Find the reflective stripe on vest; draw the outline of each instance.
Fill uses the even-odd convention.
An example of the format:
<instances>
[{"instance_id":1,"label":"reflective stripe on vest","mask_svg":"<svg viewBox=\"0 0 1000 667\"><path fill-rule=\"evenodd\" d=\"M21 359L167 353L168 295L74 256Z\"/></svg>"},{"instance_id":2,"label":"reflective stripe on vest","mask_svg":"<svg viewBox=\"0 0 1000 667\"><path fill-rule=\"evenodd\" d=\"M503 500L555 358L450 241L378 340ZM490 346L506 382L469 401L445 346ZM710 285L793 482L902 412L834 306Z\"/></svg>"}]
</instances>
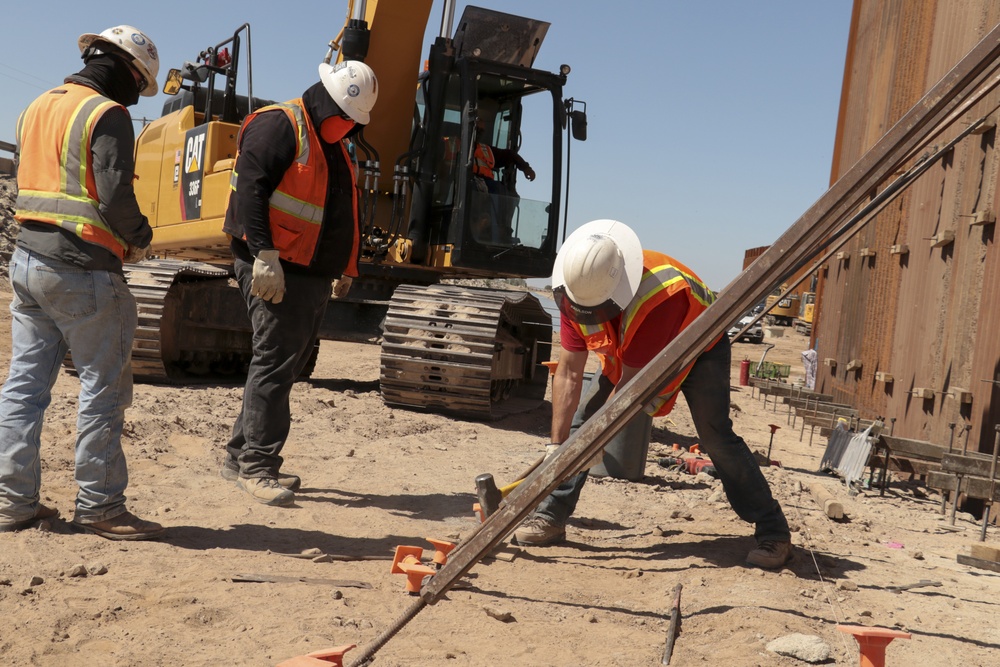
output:
<instances>
[{"instance_id":1,"label":"reflective stripe on vest","mask_svg":"<svg viewBox=\"0 0 1000 667\"><path fill-rule=\"evenodd\" d=\"M602 373L617 384L622 375L621 357L644 319L649 313L668 299L679 293L687 294L688 306L686 315L681 324L682 331L715 300L714 293L692 272L682 264L663 254L644 251L644 270L636 294L623 313L618 331L612 330L608 323L587 326L574 324L586 342L588 350L596 351L602 361ZM692 364L680 372L645 408L646 413L657 416L668 414L676 401L677 392L690 371Z\"/></svg>"},{"instance_id":2,"label":"reflective stripe on vest","mask_svg":"<svg viewBox=\"0 0 1000 667\"><path fill-rule=\"evenodd\" d=\"M16 134L21 154L18 181L20 186L16 206L15 217L19 222L34 221L57 225L86 241L100 245L122 259L127 243L109 226L100 213L92 169L90 145L93 128L105 112L119 105L87 87L76 84L67 84L40 97L19 117ZM58 144L58 153L54 155L50 148L53 143ZM62 134L58 137L46 136L57 132Z\"/></svg>"}]
</instances>

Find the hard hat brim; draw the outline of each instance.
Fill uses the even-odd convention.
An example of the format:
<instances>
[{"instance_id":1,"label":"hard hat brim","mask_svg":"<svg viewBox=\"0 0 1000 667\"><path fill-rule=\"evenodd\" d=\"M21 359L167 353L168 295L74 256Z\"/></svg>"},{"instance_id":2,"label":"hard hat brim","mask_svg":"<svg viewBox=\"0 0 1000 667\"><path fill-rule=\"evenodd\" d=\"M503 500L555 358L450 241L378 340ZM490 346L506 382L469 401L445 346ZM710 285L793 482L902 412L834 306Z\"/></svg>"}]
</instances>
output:
<instances>
[{"instance_id":1,"label":"hard hat brim","mask_svg":"<svg viewBox=\"0 0 1000 667\"><path fill-rule=\"evenodd\" d=\"M572 292L566 284L563 263L567 248L594 234L603 234L611 237L621 252L624 262L624 272L609 299L623 311L638 291L643 271L643 257L641 243L634 231L625 224L614 220L604 219L589 222L572 232L563 245L556 257L553 269L552 288L564 288L567 297L575 303L579 303Z\"/></svg>"}]
</instances>

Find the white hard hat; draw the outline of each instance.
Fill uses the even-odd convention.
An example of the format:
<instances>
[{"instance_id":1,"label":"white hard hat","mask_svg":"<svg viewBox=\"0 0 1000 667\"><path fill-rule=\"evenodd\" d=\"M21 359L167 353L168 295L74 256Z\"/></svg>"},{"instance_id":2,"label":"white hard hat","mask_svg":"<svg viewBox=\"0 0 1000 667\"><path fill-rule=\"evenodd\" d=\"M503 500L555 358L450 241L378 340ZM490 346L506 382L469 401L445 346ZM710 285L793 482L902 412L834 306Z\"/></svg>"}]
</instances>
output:
<instances>
[{"instance_id":1,"label":"white hard hat","mask_svg":"<svg viewBox=\"0 0 1000 667\"><path fill-rule=\"evenodd\" d=\"M577 229L568 237L559 251L554 263L552 283L554 292L563 298L558 299L561 311L580 324L595 324L609 320L623 310L637 293L643 270L643 259L641 243L633 230L621 222L606 219L589 222Z\"/></svg>"},{"instance_id":2,"label":"white hard hat","mask_svg":"<svg viewBox=\"0 0 1000 667\"><path fill-rule=\"evenodd\" d=\"M159 67L158 53L154 43L141 31L129 25L119 25L105 30L98 34L89 33L81 35L78 40L78 45L82 54L91 46L99 48L102 43L108 44L123 52L130 58L130 62L144 78L146 82L146 86L140 94L147 97L155 96L158 91L157 78Z\"/></svg>"},{"instance_id":3,"label":"white hard hat","mask_svg":"<svg viewBox=\"0 0 1000 667\"><path fill-rule=\"evenodd\" d=\"M370 111L374 107L378 94L377 79L372 69L363 62L349 60L332 65L323 62L319 66L319 74L322 82L329 95L340 107L348 117L360 124L368 124L370 120Z\"/></svg>"}]
</instances>

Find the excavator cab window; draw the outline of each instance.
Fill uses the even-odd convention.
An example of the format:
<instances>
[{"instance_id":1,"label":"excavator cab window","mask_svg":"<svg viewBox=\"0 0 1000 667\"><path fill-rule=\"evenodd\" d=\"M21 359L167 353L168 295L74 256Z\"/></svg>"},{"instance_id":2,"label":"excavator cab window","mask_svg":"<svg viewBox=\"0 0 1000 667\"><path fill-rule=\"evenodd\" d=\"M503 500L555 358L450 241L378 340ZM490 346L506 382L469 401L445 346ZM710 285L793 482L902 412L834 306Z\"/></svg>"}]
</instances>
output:
<instances>
[{"instance_id":1,"label":"excavator cab window","mask_svg":"<svg viewBox=\"0 0 1000 667\"><path fill-rule=\"evenodd\" d=\"M536 102L533 95L539 89L505 76L483 74L477 78L477 97L471 113L475 130L469 158L471 169L468 214L469 232L476 243L500 249L515 247L536 250L541 248L548 231L551 194L547 186L549 170L541 170L541 177L536 173L537 182L530 182L523 171L530 168L530 158L540 165L546 161L551 140L547 135L535 136L522 146L522 118L527 110L535 116L548 120L551 116L550 104L552 99L542 95Z\"/></svg>"}]
</instances>

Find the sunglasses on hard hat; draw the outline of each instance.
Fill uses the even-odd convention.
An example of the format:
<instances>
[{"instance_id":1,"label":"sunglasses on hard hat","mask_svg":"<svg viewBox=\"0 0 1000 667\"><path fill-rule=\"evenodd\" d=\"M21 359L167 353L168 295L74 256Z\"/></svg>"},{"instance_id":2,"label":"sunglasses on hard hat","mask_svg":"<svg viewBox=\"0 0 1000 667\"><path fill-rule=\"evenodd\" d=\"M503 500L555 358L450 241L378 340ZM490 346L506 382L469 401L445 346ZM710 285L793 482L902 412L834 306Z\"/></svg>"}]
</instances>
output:
<instances>
[{"instance_id":1,"label":"sunglasses on hard hat","mask_svg":"<svg viewBox=\"0 0 1000 667\"><path fill-rule=\"evenodd\" d=\"M553 290L553 297L562 315L574 322L581 325L595 325L610 322L623 311L611 298L595 306L582 306L573 302L568 296L564 286L560 285Z\"/></svg>"}]
</instances>

